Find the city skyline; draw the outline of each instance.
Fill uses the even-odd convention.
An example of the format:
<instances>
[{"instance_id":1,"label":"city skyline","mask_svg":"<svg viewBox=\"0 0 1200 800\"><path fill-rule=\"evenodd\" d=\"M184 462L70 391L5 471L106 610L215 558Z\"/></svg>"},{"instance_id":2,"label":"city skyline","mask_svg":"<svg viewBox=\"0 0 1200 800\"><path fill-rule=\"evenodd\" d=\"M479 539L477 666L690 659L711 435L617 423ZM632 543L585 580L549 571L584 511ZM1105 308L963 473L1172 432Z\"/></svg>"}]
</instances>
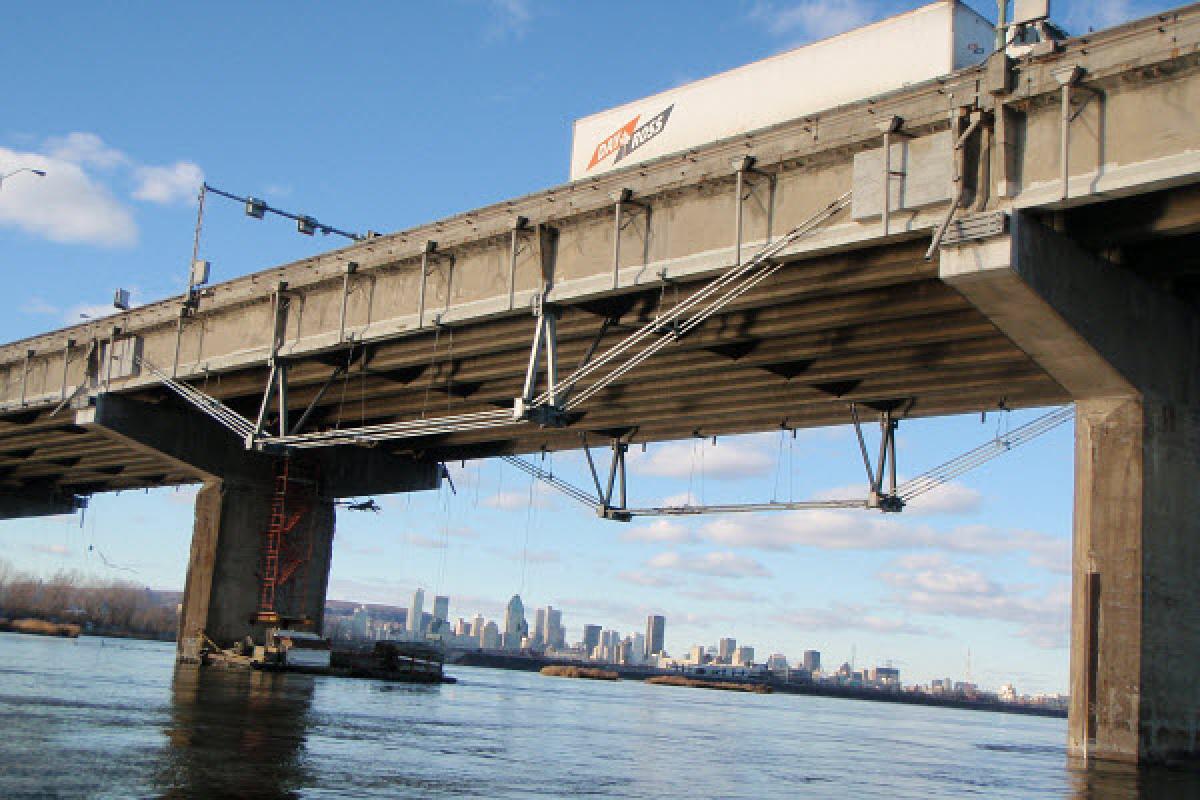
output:
<instances>
[{"instance_id":1,"label":"city skyline","mask_svg":"<svg viewBox=\"0 0 1200 800\"><path fill-rule=\"evenodd\" d=\"M821 649L807 648L795 656L772 648L738 642L736 636L721 636L712 643L694 643L685 651L651 650L661 638L667 621L662 614L647 615L645 635L637 630L622 637L620 630L597 622L581 622L576 626L581 636L573 640L566 633L573 628L561 624L563 609L551 605L535 607L535 627L523 626L526 633L519 645L503 637L506 632L522 629L524 600L514 594L505 605L504 627L478 611L471 617L458 615L452 626L449 616L419 611L425 587L416 588L409 608L382 604L359 604L351 616L350 629L359 639L426 638L433 635L449 648L544 653L554 656L617 664L688 667L708 664L763 668L772 672L801 670L812 675L851 677L871 683L904 685L891 659L877 665L859 664L853 649L846 660L834 657L828 668L823 667ZM909 685L948 691L953 687L1003 694L1013 692L1014 679L1008 678L989 686L973 681L968 650L965 672L954 678L956 667L949 667L935 677ZM404 616L403 622L370 619L370 605L379 613ZM439 607L449 609L452 598L438 594ZM326 634L337 638L339 630L326 619ZM1040 695L1062 697L1061 693L1036 692ZM339 599L338 603L353 602Z\"/></svg>"}]
</instances>

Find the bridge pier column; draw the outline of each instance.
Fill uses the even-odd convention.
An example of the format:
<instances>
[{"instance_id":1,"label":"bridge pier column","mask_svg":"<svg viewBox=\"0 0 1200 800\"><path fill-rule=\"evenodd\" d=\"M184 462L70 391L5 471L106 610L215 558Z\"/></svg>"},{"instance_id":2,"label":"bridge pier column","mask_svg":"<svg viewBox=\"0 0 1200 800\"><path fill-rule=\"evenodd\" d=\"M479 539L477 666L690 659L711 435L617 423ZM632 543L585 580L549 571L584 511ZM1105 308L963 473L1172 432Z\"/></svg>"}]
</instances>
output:
<instances>
[{"instance_id":1,"label":"bridge pier column","mask_svg":"<svg viewBox=\"0 0 1200 800\"><path fill-rule=\"evenodd\" d=\"M196 498L194 526L179 629L178 656L181 661L196 661L205 637L223 648L249 636L261 644L266 628L253 620L259 608L264 534L269 523L273 493L273 484L214 480L204 484ZM275 606L283 615L311 619L318 632L322 626L335 523L333 500L318 498L299 524L312 545L310 559L294 580L280 587Z\"/></svg>"},{"instance_id":2,"label":"bridge pier column","mask_svg":"<svg viewBox=\"0 0 1200 800\"><path fill-rule=\"evenodd\" d=\"M1072 755L1140 763L1200 761L1200 682L1195 679L1195 665L1200 659L1200 410L1200 315L1180 299L1146 284L1136 274L1098 258L1021 213L1013 219L1011 234L942 250L941 275L1068 390L1076 400L1076 422L1069 745Z\"/></svg>"}]
</instances>

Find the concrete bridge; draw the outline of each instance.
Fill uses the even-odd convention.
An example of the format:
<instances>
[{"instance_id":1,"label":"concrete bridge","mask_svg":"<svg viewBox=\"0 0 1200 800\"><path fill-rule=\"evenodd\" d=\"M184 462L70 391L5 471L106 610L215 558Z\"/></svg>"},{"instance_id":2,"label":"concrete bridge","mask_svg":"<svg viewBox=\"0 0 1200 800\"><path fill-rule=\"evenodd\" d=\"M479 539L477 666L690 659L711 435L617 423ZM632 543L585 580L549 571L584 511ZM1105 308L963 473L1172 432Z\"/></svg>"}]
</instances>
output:
<instances>
[{"instance_id":1,"label":"concrete bridge","mask_svg":"<svg viewBox=\"0 0 1200 800\"><path fill-rule=\"evenodd\" d=\"M1067 41L1052 52L1014 60L998 53L982 66L677 155L525 196L0 348L0 515L7 518L68 512L97 491L200 482L180 641L181 656L194 656L204 636L224 646L281 617L321 619L336 497L435 488L441 461L580 447L581 443L625 443L846 423L850 404L897 419L1074 402L1077 409L1070 738L1072 753L1131 761L1194 759L1200 752L1200 593L1200 236L1200 5ZM651 324L647 340L670 346L605 384L600 371L548 397L542 364L564 374L600 356L795 226L817 220L758 266L774 270L688 331ZM245 441L168 385L172 376L253 424ZM265 564L264 542L275 536L275 563Z\"/></svg>"}]
</instances>

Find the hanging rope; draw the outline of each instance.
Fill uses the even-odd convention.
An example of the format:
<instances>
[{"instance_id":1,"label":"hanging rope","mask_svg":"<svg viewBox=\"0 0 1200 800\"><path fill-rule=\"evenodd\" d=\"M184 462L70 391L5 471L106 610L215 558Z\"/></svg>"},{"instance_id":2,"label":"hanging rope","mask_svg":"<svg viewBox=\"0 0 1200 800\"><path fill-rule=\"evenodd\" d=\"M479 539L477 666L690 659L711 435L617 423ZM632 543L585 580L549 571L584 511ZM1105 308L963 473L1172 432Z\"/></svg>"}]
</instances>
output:
<instances>
[{"instance_id":1,"label":"hanging rope","mask_svg":"<svg viewBox=\"0 0 1200 800\"><path fill-rule=\"evenodd\" d=\"M783 469L783 458L784 430L782 425L779 434L776 464L773 487L771 495L771 502L777 502L781 476Z\"/></svg>"},{"instance_id":2,"label":"hanging rope","mask_svg":"<svg viewBox=\"0 0 1200 800\"><path fill-rule=\"evenodd\" d=\"M519 593L524 593L525 589L529 542L532 524L536 476L531 475L530 480L526 522L522 554L521 567L520 588Z\"/></svg>"}]
</instances>

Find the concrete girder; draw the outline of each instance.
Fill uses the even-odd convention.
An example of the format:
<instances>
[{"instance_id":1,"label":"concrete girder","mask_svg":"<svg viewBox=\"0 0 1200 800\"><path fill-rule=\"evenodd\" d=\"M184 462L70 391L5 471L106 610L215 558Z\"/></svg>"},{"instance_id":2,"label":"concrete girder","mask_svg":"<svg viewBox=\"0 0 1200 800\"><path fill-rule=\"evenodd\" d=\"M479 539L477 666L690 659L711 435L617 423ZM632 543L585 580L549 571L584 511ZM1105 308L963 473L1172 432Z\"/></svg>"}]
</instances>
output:
<instances>
[{"instance_id":1,"label":"concrete girder","mask_svg":"<svg viewBox=\"0 0 1200 800\"><path fill-rule=\"evenodd\" d=\"M135 452L161 460L170 470L192 473L195 482L221 481L265 486L273 480L275 459L267 454L246 450L244 442L209 418L191 410L138 401L112 394L103 394L96 398L95 405L76 413L75 423L100 434ZM323 496L334 498L433 489L441 485L438 465L396 456L374 449L346 446L304 455L319 469Z\"/></svg>"},{"instance_id":2,"label":"concrete girder","mask_svg":"<svg viewBox=\"0 0 1200 800\"><path fill-rule=\"evenodd\" d=\"M33 481L16 492L8 491L0 491L0 520L72 514L86 506L86 499L78 496L51 483Z\"/></svg>"},{"instance_id":3,"label":"concrete girder","mask_svg":"<svg viewBox=\"0 0 1200 800\"><path fill-rule=\"evenodd\" d=\"M1200 331L1200 315L1175 296L1151 286L1134 273L1100 259L1023 213L1014 219L1010 235L942 251L941 274L1064 387L1077 402L1076 431L1069 747L1075 755L1134 762L1194 762L1200 758L1200 688L1190 667L1200 652L1200 505Z\"/></svg>"}]
</instances>

